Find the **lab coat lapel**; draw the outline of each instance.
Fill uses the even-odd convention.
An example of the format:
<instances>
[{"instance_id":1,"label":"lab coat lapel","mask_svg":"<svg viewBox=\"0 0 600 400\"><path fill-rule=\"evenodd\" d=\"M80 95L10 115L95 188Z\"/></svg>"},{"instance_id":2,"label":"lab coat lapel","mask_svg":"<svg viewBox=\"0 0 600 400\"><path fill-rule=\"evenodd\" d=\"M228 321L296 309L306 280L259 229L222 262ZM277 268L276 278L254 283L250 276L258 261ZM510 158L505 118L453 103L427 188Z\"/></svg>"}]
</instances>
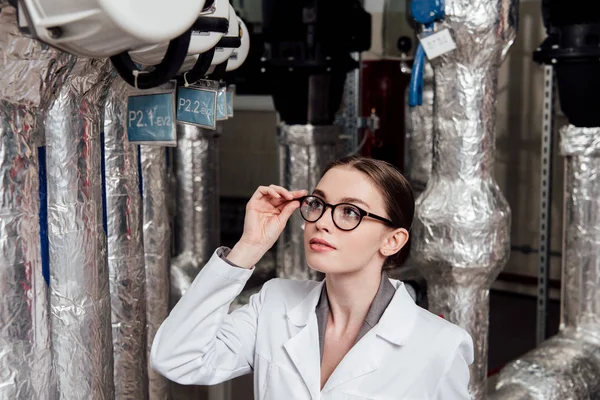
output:
<instances>
[{"instance_id":1,"label":"lab coat lapel","mask_svg":"<svg viewBox=\"0 0 600 400\"><path fill-rule=\"evenodd\" d=\"M312 398L316 400L320 391L320 354L318 328L317 320L315 311L323 286L324 282L320 282L301 302L287 313L288 320L291 325L290 329L296 332L283 344L286 351L310 392Z\"/></svg>"},{"instance_id":2,"label":"lab coat lapel","mask_svg":"<svg viewBox=\"0 0 600 400\"><path fill-rule=\"evenodd\" d=\"M377 325L372 329L357 343L353 347L343 359L334 371L323 388L324 393L328 392L339 386L365 375L373 372L384 365L384 357L397 346L401 346L409 336L413 329L417 316L417 306L406 290L403 283L397 281L397 289L393 299L388 306Z\"/></svg>"}]
</instances>

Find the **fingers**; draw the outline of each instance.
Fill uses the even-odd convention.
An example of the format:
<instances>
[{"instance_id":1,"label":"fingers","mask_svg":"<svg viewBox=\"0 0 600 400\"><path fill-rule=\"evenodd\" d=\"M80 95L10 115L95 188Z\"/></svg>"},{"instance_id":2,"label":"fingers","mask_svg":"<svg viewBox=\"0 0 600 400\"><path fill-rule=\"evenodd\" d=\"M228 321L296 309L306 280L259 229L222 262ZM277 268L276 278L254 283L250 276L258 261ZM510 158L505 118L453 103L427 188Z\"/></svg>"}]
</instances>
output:
<instances>
[{"instance_id":1,"label":"fingers","mask_svg":"<svg viewBox=\"0 0 600 400\"><path fill-rule=\"evenodd\" d=\"M279 215L279 218L282 223L285 224L289 218L290 218L294 211L300 207L300 203L296 201L290 201L284 206L283 207Z\"/></svg>"},{"instance_id":2,"label":"fingers","mask_svg":"<svg viewBox=\"0 0 600 400\"><path fill-rule=\"evenodd\" d=\"M286 201L289 201L303 196L307 194L307 190L302 190L290 191L280 186L274 185L267 186L260 186L255 192L252 197L252 199L260 199L264 197L269 197L272 204L276 206L282 204Z\"/></svg>"}]
</instances>

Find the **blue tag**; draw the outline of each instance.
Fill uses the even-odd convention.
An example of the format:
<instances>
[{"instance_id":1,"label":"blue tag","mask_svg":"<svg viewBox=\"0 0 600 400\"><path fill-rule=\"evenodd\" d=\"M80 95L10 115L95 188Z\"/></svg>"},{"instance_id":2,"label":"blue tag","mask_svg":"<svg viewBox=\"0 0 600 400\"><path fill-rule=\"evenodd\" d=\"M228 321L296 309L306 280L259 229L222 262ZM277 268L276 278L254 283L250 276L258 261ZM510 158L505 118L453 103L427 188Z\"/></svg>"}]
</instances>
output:
<instances>
[{"instance_id":1,"label":"blue tag","mask_svg":"<svg viewBox=\"0 0 600 400\"><path fill-rule=\"evenodd\" d=\"M176 131L174 105L174 93L155 93L157 94L137 95L128 97L127 118L127 132L129 143L149 144L176 145Z\"/></svg>"},{"instance_id":2,"label":"blue tag","mask_svg":"<svg viewBox=\"0 0 600 400\"><path fill-rule=\"evenodd\" d=\"M218 90L217 103L217 120L224 120L228 118L227 99L226 92L226 88L222 88Z\"/></svg>"},{"instance_id":3,"label":"blue tag","mask_svg":"<svg viewBox=\"0 0 600 400\"><path fill-rule=\"evenodd\" d=\"M233 92L228 90L226 94L227 104L227 113L229 118L233 117Z\"/></svg>"},{"instance_id":4,"label":"blue tag","mask_svg":"<svg viewBox=\"0 0 600 400\"><path fill-rule=\"evenodd\" d=\"M217 92L213 90L207 90L196 88L186 88L180 87L178 91L177 114L177 120L183 122L200 126L212 129L216 129L215 111L217 103Z\"/></svg>"}]
</instances>

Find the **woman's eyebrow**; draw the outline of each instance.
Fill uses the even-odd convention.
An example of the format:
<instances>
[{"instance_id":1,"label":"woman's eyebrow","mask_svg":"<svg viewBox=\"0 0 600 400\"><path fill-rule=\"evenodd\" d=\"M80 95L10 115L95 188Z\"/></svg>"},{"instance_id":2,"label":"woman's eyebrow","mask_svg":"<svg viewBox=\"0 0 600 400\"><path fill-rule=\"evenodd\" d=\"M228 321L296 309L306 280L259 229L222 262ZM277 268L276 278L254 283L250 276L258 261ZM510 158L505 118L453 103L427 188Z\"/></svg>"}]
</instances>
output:
<instances>
[{"instance_id":1,"label":"woman's eyebrow","mask_svg":"<svg viewBox=\"0 0 600 400\"><path fill-rule=\"evenodd\" d=\"M341 199L342 204L343 203L358 203L364 205L365 207L370 209L370 206L364 201L360 199L352 197L345 197Z\"/></svg>"},{"instance_id":2,"label":"woman's eyebrow","mask_svg":"<svg viewBox=\"0 0 600 400\"><path fill-rule=\"evenodd\" d=\"M316 189L315 189L312 194L321 197L325 200L326 199L326 195L325 194L322 190Z\"/></svg>"},{"instance_id":3,"label":"woman's eyebrow","mask_svg":"<svg viewBox=\"0 0 600 400\"><path fill-rule=\"evenodd\" d=\"M366 208L370 209L370 206L364 201L358 198L352 197L345 197L340 200L340 203L351 203L355 204L355 203L364 205ZM316 189L313 191L313 195L320 197L324 200L328 199L327 198L326 194L321 190L320 189Z\"/></svg>"}]
</instances>

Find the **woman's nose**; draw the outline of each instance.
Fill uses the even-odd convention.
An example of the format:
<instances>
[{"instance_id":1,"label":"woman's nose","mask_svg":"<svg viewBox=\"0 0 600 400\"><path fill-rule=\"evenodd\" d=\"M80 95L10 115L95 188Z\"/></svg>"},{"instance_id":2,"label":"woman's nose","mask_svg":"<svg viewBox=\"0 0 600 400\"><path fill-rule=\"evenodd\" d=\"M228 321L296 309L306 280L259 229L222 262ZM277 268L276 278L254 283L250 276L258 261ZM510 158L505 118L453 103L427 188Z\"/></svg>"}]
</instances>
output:
<instances>
[{"instance_id":1,"label":"woman's nose","mask_svg":"<svg viewBox=\"0 0 600 400\"><path fill-rule=\"evenodd\" d=\"M332 230L334 226L332 216L333 218L333 212L331 208L327 207L327 208L324 213L320 219L316 221L316 228L319 230L324 230L328 232Z\"/></svg>"}]
</instances>

